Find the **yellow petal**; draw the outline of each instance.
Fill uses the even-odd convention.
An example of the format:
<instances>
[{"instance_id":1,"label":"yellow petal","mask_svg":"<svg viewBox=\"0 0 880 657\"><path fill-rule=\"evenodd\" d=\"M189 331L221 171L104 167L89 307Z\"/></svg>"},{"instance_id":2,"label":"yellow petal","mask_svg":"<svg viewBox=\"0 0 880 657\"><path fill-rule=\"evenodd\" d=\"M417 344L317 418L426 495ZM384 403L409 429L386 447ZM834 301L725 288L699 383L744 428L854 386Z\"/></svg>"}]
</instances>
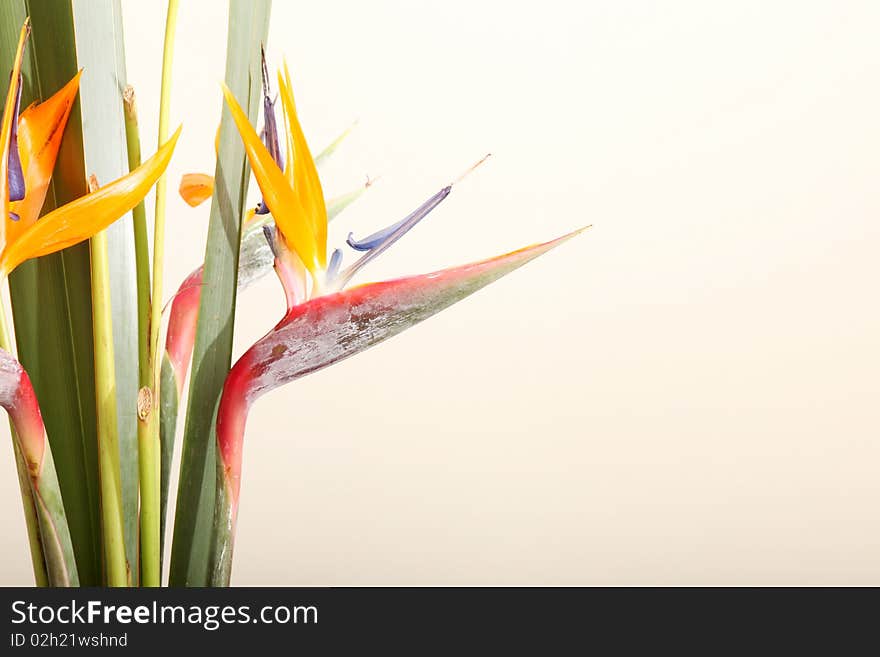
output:
<instances>
[{"instance_id":1,"label":"yellow petal","mask_svg":"<svg viewBox=\"0 0 880 657\"><path fill-rule=\"evenodd\" d=\"M63 87L51 97L42 103L29 106L20 116L18 127L18 146L24 177L26 193L23 200L11 204L11 209L21 218L17 221L10 222L8 226L7 239L10 243L15 241L20 234L37 220L47 192L68 118L79 87L81 70Z\"/></svg>"},{"instance_id":2,"label":"yellow petal","mask_svg":"<svg viewBox=\"0 0 880 657\"><path fill-rule=\"evenodd\" d=\"M305 266L316 279L325 266L326 250L318 252L311 225L299 200L283 174L249 122L247 117L229 89L223 84L223 91L232 116L240 134L251 166L263 197L270 209L276 224L283 236L287 245L297 253Z\"/></svg>"},{"instance_id":3,"label":"yellow petal","mask_svg":"<svg viewBox=\"0 0 880 657\"><path fill-rule=\"evenodd\" d=\"M212 196L214 183L214 179L211 175L196 173L189 173L182 176L179 188L179 193L183 200L192 207L196 207Z\"/></svg>"},{"instance_id":4,"label":"yellow petal","mask_svg":"<svg viewBox=\"0 0 880 657\"><path fill-rule=\"evenodd\" d=\"M322 253L326 253L327 233L327 212L323 192L315 163L309 149L297 116L288 67L284 63L284 80L279 73L278 78L281 98L286 120L286 128L288 136L288 178L290 182L292 173L292 186L306 212L313 227L317 247Z\"/></svg>"},{"instance_id":5,"label":"yellow petal","mask_svg":"<svg viewBox=\"0 0 880 657\"><path fill-rule=\"evenodd\" d=\"M12 223L9 217L10 203L9 199L8 168L8 158L11 139L11 131L17 97L17 90L25 43L30 32L30 21L27 17L21 30L13 66L8 92L0 125L0 214L0 249L6 244L7 225Z\"/></svg>"},{"instance_id":6,"label":"yellow petal","mask_svg":"<svg viewBox=\"0 0 880 657\"><path fill-rule=\"evenodd\" d=\"M285 163L284 173L291 187L295 189L295 147L292 136L292 132L290 123L287 119L287 113L285 107L285 102L282 98L282 109L284 113L284 119L286 149L287 157ZM280 73L278 74L279 86L279 93L286 88L285 83L282 79Z\"/></svg>"},{"instance_id":7,"label":"yellow petal","mask_svg":"<svg viewBox=\"0 0 880 657\"><path fill-rule=\"evenodd\" d=\"M0 274L8 274L25 260L55 252L83 241L108 226L138 204L165 170L172 155L182 128L178 128L172 137L148 160L128 174L104 186L49 213L26 230L15 242L8 245L0 258Z\"/></svg>"}]
</instances>

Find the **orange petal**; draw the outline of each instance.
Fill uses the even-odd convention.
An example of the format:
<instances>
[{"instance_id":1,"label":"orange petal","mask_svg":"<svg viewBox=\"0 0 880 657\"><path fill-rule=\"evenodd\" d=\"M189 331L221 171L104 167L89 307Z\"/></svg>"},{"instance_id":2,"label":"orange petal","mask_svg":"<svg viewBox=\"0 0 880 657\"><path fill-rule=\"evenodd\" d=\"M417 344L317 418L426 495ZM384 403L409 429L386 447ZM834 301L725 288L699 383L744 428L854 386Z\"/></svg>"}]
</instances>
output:
<instances>
[{"instance_id":1,"label":"orange petal","mask_svg":"<svg viewBox=\"0 0 880 657\"><path fill-rule=\"evenodd\" d=\"M285 62L284 67L284 79L279 72L278 78L280 93L285 114L288 139L288 181L292 181L292 185L313 226L317 248L321 253L326 253L327 233L327 212L323 192L315 163L309 149L297 116L289 72Z\"/></svg>"},{"instance_id":2,"label":"orange petal","mask_svg":"<svg viewBox=\"0 0 880 657\"><path fill-rule=\"evenodd\" d=\"M15 242L8 245L0 258L0 274L8 274L25 260L55 252L83 241L108 226L138 204L165 170L172 155L182 128L178 128L172 137L148 160L128 174L98 189L49 213L26 230Z\"/></svg>"},{"instance_id":3,"label":"orange petal","mask_svg":"<svg viewBox=\"0 0 880 657\"><path fill-rule=\"evenodd\" d=\"M196 173L189 173L182 176L179 188L179 193L185 202L192 207L196 207L211 197L213 193L214 179L211 175Z\"/></svg>"},{"instance_id":4,"label":"orange petal","mask_svg":"<svg viewBox=\"0 0 880 657\"><path fill-rule=\"evenodd\" d=\"M51 97L42 103L29 106L20 116L18 128L18 147L24 175L26 194L24 199L12 204L12 211L19 215L20 219L8 225L7 240L12 243L26 229L36 221L44 202L68 118L79 87L81 70L63 87Z\"/></svg>"},{"instance_id":5,"label":"orange petal","mask_svg":"<svg viewBox=\"0 0 880 657\"><path fill-rule=\"evenodd\" d=\"M274 219L288 246L296 251L303 263L316 280L325 266L326 250L318 251L311 225L299 199L252 126L230 90L223 84L223 91L232 116L240 134L251 166L263 197L271 210Z\"/></svg>"},{"instance_id":6,"label":"orange petal","mask_svg":"<svg viewBox=\"0 0 880 657\"><path fill-rule=\"evenodd\" d=\"M11 139L11 131L14 118L17 96L17 90L25 43L30 32L30 21L27 17L21 30L13 66L9 88L0 125L0 214L0 248L6 244L7 227L11 222L8 215L10 209L8 177L9 173L9 151Z\"/></svg>"}]
</instances>

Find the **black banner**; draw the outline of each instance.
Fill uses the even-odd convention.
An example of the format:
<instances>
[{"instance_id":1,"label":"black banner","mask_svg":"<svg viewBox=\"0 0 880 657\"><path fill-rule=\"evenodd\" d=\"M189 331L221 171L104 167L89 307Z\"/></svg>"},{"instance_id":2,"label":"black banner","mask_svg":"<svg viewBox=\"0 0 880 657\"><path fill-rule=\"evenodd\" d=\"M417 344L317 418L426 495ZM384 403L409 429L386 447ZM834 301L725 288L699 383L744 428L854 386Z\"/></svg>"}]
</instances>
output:
<instances>
[{"instance_id":1,"label":"black banner","mask_svg":"<svg viewBox=\"0 0 880 657\"><path fill-rule=\"evenodd\" d=\"M172 649L175 656L182 649L263 652L284 647L284 654L304 650L304 654L421 654L442 649L454 655L515 649L515 653L564 654L613 647L615 652L664 647L693 648L713 654L716 649L736 647L747 649L789 648L806 642L813 650L824 644L837 653L846 644L866 638L872 646L876 590L864 589L795 589L429 588L243 588L221 589L56 589L0 588L4 634L0 638L0 654L11 655L33 650L70 652L110 649L133 651Z\"/></svg>"}]
</instances>

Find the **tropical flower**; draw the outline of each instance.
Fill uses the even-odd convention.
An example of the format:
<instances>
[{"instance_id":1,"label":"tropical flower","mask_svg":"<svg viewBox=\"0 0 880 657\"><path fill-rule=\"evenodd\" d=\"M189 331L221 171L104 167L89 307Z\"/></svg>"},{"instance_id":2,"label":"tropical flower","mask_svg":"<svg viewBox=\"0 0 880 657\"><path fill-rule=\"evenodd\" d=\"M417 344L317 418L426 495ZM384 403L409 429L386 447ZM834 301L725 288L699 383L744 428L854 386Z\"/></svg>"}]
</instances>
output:
<instances>
[{"instance_id":1,"label":"tropical flower","mask_svg":"<svg viewBox=\"0 0 880 657\"><path fill-rule=\"evenodd\" d=\"M3 210L3 219L0 223L0 276L6 276L25 260L55 252L83 241L110 225L140 202L166 168L172 155L180 130L149 159L128 174L49 213L37 220L44 201L64 130L78 87L80 73L43 104L31 106L19 116L21 89L21 66L24 50L30 31L30 24L27 20L22 28L9 89L0 126L0 200Z\"/></svg>"},{"instance_id":2,"label":"tropical flower","mask_svg":"<svg viewBox=\"0 0 880 657\"><path fill-rule=\"evenodd\" d=\"M215 585L228 582L239 496L244 429L249 409L256 399L272 389L362 351L427 318L574 236L579 230L554 240L479 262L422 275L346 288L352 278L417 224L450 194L453 184L445 186L403 219L365 238L348 237L347 245L362 255L344 269L342 248L327 254L327 214L320 178L297 116L289 71L286 64L277 78L285 121L286 164L279 149L272 100L264 83L264 131L259 136L229 89L223 88L229 110L241 137L264 201L257 210L271 212L276 225L262 228L274 256L274 267L286 295L286 312L281 321L235 363L226 380L217 411L218 487L215 522L226 525L215 546L213 569Z\"/></svg>"}]
</instances>

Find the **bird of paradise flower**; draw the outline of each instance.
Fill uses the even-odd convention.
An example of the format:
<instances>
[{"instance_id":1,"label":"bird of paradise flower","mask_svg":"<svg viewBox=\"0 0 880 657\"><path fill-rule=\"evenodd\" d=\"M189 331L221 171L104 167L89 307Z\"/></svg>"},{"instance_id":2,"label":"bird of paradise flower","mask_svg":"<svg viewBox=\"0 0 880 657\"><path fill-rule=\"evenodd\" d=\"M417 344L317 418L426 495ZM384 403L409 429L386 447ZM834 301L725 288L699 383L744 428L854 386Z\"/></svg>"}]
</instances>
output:
<instances>
[{"instance_id":1,"label":"bird of paradise flower","mask_svg":"<svg viewBox=\"0 0 880 657\"><path fill-rule=\"evenodd\" d=\"M453 184L444 187L401 220L365 238L356 240L350 233L347 246L363 255L343 269L344 252L338 247L328 255L327 240L328 211L317 169L297 115L290 74L286 63L277 78L283 113L287 158L283 157L264 63L264 130L259 135L228 88L222 86L226 102L240 135L263 199L254 213L270 213L275 222L261 227L274 257L274 268L286 297L286 310L281 320L236 361L226 379L217 411L216 430L218 452L217 487L212 582L216 585L229 585L240 488L243 440L248 411L255 400L275 388L365 350L426 319L580 233L582 228L553 240L482 261L430 273L352 287L347 287L356 274L419 223L451 193Z\"/></svg>"}]
</instances>

